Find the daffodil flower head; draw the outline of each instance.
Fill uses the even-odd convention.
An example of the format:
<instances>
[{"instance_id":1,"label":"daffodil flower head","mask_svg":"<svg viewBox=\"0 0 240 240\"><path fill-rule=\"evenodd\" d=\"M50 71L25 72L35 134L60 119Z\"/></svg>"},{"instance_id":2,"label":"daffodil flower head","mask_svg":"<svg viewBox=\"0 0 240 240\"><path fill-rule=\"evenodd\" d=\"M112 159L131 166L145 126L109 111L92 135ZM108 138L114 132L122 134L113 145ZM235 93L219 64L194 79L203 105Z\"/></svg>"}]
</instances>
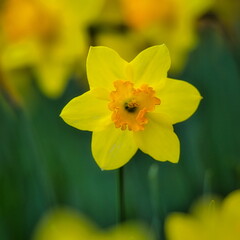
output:
<instances>
[{"instance_id":1,"label":"daffodil flower head","mask_svg":"<svg viewBox=\"0 0 240 240\"><path fill-rule=\"evenodd\" d=\"M88 35L86 30L88 26L96 17L101 9L103 0L47 0L6 0L2 5L0 12L1 39L1 47L0 64L3 71L7 73L16 69L31 68L36 80L38 81L39 88L49 97L56 98L62 95L69 79L73 72L76 62L81 61L87 53L88 47ZM10 78L13 83L16 79L11 75ZM31 79L31 73L25 77Z\"/></svg>"},{"instance_id":2,"label":"daffodil flower head","mask_svg":"<svg viewBox=\"0 0 240 240\"><path fill-rule=\"evenodd\" d=\"M114 47L116 49L121 49L121 54L125 54L126 57L131 59L132 57L138 49L142 49L147 43L153 45L165 42L173 55L171 71L177 73L181 72L185 66L189 53L197 46L199 38L196 29L199 18L212 9L214 2L219 7L221 0L215 1L217 0L119 0L117 1L107 1L110 2L115 2L116 7L111 7L111 12L114 12L118 19L119 24L124 23L128 28L128 33L123 35L113 33L109 34L108 32L104 31L97 36L97 41L100 45L103 43L110 47ZM232 16L234 11L227 8L226 12L228 12ZM105 17L106 21L110 21ZM222 0L223 3L227 1Z\"/></svg>"},{"instance_id":3,"label":"daffodil flower head","mask_svg":"<svg viewBox=\"0 0 240 240\"><path fill-rule=\"evenodd\" d=\"M165 229L167 240L179 240L183 239L192 240L214 240L212 239L223 240L227 239L232 240L236 240L240 239L240 190L238 189L229 194L226 198L222 201L215 197L210 199L204 198L195 203L191 209L191 213L187 214L183 213L172 213L167 217L165 225Z\"/></svg>"},{"instance_id":4,"label":"daffodil flower head","mask_svg":"<svg viewBox=\"0 0 240 240\"><path fill-rule=\"evenodd\" d=\"M46 213L36 226L32 239L35 240L123 240L131 240L135 239L140 240L154 240L155 238L152 232L143 223L137 222L126 222L116 226L110 228L106 230L101 229L97 226L85 216L73 209L62 207L52 209L52 210Z\"/></svg>"},{"instance_id":5,"label":"daffodil flower head","mask_svg":"<svg viewBox=\"0 0 240 240\"><path fill-rule=\"evenodd\" d=\"M167 73L170 67L170 58L168 50L165 45L157 45L149 48L143 51L134 59L130 62L126 62L112 49L105 47L91 47L87 59L87 72L90 90L82 95L73 99L66 105L62 111L61 116L66 123L81 130L93 131L92 140L92 152L95 160L101 169L108 170L119 168L128 162L136 152L139 149L148 154L155 159L159 161L169 161L177 164L179 158L180 146L178 138L174 132L172 124L185 120L191 116L197 108L200 101L201 97L197 89L187 82L167 78Z\"/></svg>"},{"instance_id":6,"label":"daffodil flower head","mask_svg":"<svg viewBox=\"0 0 240 240\"><path fill-rule=\"evenodd\" d=\"M57 19L51 11L39 1L31 0L32 1L26 0L8 0L5 5L4 10L2 14L2 23L6 38L9 42L14 43L26 40L28 38L38 38L42 40L49 39L54 36L54 32L55 34L57 30L56 22L57 24L56 18Z\"/></svg>"}]
</instances>

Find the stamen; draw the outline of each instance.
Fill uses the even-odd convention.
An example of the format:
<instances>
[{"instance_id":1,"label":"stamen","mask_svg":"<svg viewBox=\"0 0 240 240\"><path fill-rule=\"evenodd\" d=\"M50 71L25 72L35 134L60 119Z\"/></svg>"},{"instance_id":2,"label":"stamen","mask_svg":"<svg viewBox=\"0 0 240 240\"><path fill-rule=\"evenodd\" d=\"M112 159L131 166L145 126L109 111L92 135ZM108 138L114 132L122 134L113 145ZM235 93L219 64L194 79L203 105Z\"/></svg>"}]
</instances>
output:
<instances>
[{"instance_id":1,"label":"stamen","mask_svg":"<svg viewBox=\"0 0 240 240\"><path fill-rule=\"evenodd\" d=\"M137 108L139 105L139 104L134 101L129 101L131 102L126 102L124 105L125 110L126 110L130 113L132 113L136 112Z\"/></svg>"}]
</instances>

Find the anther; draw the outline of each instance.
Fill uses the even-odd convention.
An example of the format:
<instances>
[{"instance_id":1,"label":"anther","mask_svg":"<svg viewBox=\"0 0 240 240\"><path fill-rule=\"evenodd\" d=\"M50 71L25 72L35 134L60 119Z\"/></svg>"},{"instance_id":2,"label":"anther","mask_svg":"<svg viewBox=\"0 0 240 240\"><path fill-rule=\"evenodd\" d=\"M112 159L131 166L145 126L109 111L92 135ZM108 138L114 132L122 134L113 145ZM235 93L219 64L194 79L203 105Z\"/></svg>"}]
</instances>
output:
<instances>
[{"instance_id":1,"label":"anther","mask_svg":"<svg viewBox=\"0 0 240 240\"><path fill-rule=\"evenodd\" d=\"M125 111L126 109L129 113L133 113L137 110L138 104L136 103L129 102L131 103L125 103L124 105Z\"/></svg>"}]
</instances>

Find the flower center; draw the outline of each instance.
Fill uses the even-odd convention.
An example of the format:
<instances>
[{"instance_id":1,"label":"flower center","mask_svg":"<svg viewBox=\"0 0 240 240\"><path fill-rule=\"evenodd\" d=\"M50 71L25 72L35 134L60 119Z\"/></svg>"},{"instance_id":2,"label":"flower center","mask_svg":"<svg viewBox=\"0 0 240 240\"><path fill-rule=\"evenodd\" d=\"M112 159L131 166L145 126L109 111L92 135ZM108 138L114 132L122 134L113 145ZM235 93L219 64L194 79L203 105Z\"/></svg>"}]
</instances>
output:
<instances>
[{"instance_id":1,"label":"flower center","mask_svg":"<svg viewBox=\"0 0 240 240\"><path fill-rule=\"evenodd\" d=\"M129 101L131 102L126 102L124 105L125 110L126 110L130 113L134 113L137 109L138 106L139 108L139 104L133 101Z\"/></svg>"},{"instance_id":2,"label":"flower center","mask_svg":"<svg viewBox=\"0 0 240 240\"><path fill-rule=\"evenodd\" d=\"M148 120L146 114L154 110L155 109L155 105L159 105L161 101L159 98L155 97L155 91L150 87L146 84L144 84L139 88L134 88L134 84L129 81L118 80L114 82L115 90L110 93L110 97L109 110L113 111L112 116L112 120L114 123L116 128L120 128L123 130L129 129L127 130L137 131L144 130L144 125L148 124Z\"/></svg>"}]
</instances>

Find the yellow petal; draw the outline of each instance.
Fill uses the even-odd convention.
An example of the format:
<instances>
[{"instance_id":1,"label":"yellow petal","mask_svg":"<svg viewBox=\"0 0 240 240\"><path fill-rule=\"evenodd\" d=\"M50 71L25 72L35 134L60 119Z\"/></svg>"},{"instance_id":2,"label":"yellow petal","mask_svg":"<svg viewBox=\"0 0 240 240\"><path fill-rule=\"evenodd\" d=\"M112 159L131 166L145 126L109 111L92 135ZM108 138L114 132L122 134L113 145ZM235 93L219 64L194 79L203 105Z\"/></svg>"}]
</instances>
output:
<instances>
[{"instance_id":1,"label":"yellow petal","mask_svg":"<svg viewBox=\"0 0 240 240\"><path fill-rule=\"evenodd\" d=\"M169 70L170 66L170 59L169 52L166 46L163 44L164 45L159 45L148 48L143 51L131 62L130 61L130 65L132 69L132 81L136 84L142 85L140 84L145 83L146 83L150 85L151 86L157 84L157 85L162 84L160 83L164 81L167 76L167 71Z\"/></svg>"},{"instance_id":2,"label":"yellow petal","mask_svg":"<svg viewBox=\"0 0 240 240\"><path fill-rule=\"evenodd\" d=\"M72 4L70 5L68 0L67 2L66 0L66 5L69 5L72 7L70 13L73 12L75 17L79 19L78 21L82 24L92 23L94 19L98 16L102 8L105 1L103 0L87 0L89 1L83 0L71 0Z\"/></svg>"},{"instance_id":3,"label":"yellow petal","mask_svg":"<svg viewBox=\"0 0 240 240\"><path fill-rule=\"evenodd\" d=\"M89 91L80 96L73 99L65 106L60 115L66 123L72 126L81 130L95 131L104 129L107 125L111 123L111 113L108 107L108 102L97 96L97 92L100 91L99 95L101 95L101 89L94 89L93 91Z\"/></svg>"},{"instance_id":4,"label":"yellow petal","mask_svg":"<svg viewBox=\"0 0 240 240\"><path fill-rule=\"evenodd\" d=\"M223 203L222 207L222 211L224 215L224 218L232 219L233 221L235 220L236 224L238 221L239 227L240 227L240 190L235 190L226 197ZM238 227L239 231L239 235L240 233L240 228L239 229Z\"/></svg>"},{"instance_id":5,"label":"yellow petal","mask_svg":"<svg viewBox=\"0 0 240 240\"><path fill-rule=\"evenodd\" d=\"M178 163L180 151L180 146L178 138L174 132L172 126L167 117L162 114L156 113L149 113L148 116L149 121L145 127L143 131L134 132L134 136L136 140L138 147L144 152L148 154L156 160L163 161L169 161L174 163Z\"/></svg>"},{"instance_id":6,"label":"yellow petal","mask_svg":"<svg viewBox=\"0 0 240 240\"><path fill-rule=\"evenodd\" d=\"M182 0L176 0L180 3L177 4L182 4L182 5L179 5L183 8L180 9L183 17L187 18L187 17L191 16L196 19L199 16L205 12L212 6L215 1L216 0L195 0L193 1L185 0L185 4L183 2ZM216 2L219 3L219 1ZM186 14L188 13L189 15Z\"/></svg>"},{"instance_id":7,"label":"yellow petal","mask_svg":"<svg viewBox=\"0 0 240 240\"><path fill-rule=\"evenodd\" d=\"M36 65L35 69L34 69L36 73L39 86L43 93L49 97L54 98L61 96L65 88L69 78L71 68L70 64L67 64L63 62L46 61L42 61L42 62Z\"/></svg>"},{"instance_id":8,"label":"yellow petal","mask_svg":"<svg viewBox=\"0 0 240 240\"><path fill-rule=\"evenodd\" d=\"M92 88L103 87L103 86L107 89L111 90L114 88L113 83L114 81L119 80L127 80L126 76L128 63L124 60L113 50L109 48L99 46L101 47L91 47L88 54L87 61L87 74L89 83L91 90Z\"/></svg>"},{"instance_id":9,"label":"yellow petal","mask_svg":"<svg viewBox=\"0 0 240 240\"><path fill-rule=\"evenodd\" d=\"M40 52L39 45L36 41L32 40L28 40L30 41L26 41L14 44L6 44L2 50L0 58L2 68L8 70L14 69L36 64L36 62L40 60L39 59L41 54Z\"/></svg>"},{"instance_id":10,"label":"yellow petal","mask_svg":"<svg viewBox=\"0 0 240 240\"><path fill-rule=\"evenodd\" d=\"M110 170L119 168L128 162L137 151L137 147L133 137L132 132L128 130L124 131L115 128L114 124L112 124L102 131L97 132L93 132L92 141L92 152L95 160L101 169L106 170Z\"/></svg>"},{"instance_id":11,"label":"yellow petal","mask_svg":"<svg viewBox=\"0 0 240 240\"><path fill-rule=\"evenodd\" d=\"M201 240L205 239L202 233L199 225L197 221L193 218L187 215L178 213L174 213L169 216L166 221L165 226L165 230L167 238L167 240Z\"/></svg>"},{"instance_id":12,"label":"yellow petal","mask_svg":"<svg viewBox=\"0 0 240 240\"><path fill-rule=\"evenodd\" d=\"M33 240L73 240L86 239L90 239L93 233L97 231L96 227L87 219L83 216L74 210L66 208L57 208L50 211L41 219L36 228L33 235Z\"/></svg>"},{"instance_id":13,"label":"yellow petal","mask_svg":"<svg viewBox=\"0 0 240 240\"><path fill-rule=\"evenodd\" d=\"M119 225L118 225L108 231L106 235L108 238L104 239L107 240L107 239L111 240L151 240L155 239L155 238L153 234L150 229L149 229L143 224L139 222L126 222Z\"/></svg>"},{"instance_id":14,"label":"yellow petal","mask_svg":"<svg viewBox=\"0 0 240 240\"><path fill-rule=\"evenodd\" d=\"M223 223L224 230L222 234L222 239L236 240L240 238L240 190L238 189L231 193L224 199L222 207L221 215L221 219Z\"/></svg>"},{"instance_id":15,"label":"yellow petal","mask_svg":"<svg viewBox=\"0 0 240 240\"><path fill-rule=\"evenodd\" d=\"M157 106L155 111L166 114L170 117L173 124L179 122L183 121L190 117L196 110L202 97L196 88L192 85L186 82L178 80L167 79L166 83L164 87L158 91L157 95L161 101L161 105Z\"/></svg>"}]
</instances>

